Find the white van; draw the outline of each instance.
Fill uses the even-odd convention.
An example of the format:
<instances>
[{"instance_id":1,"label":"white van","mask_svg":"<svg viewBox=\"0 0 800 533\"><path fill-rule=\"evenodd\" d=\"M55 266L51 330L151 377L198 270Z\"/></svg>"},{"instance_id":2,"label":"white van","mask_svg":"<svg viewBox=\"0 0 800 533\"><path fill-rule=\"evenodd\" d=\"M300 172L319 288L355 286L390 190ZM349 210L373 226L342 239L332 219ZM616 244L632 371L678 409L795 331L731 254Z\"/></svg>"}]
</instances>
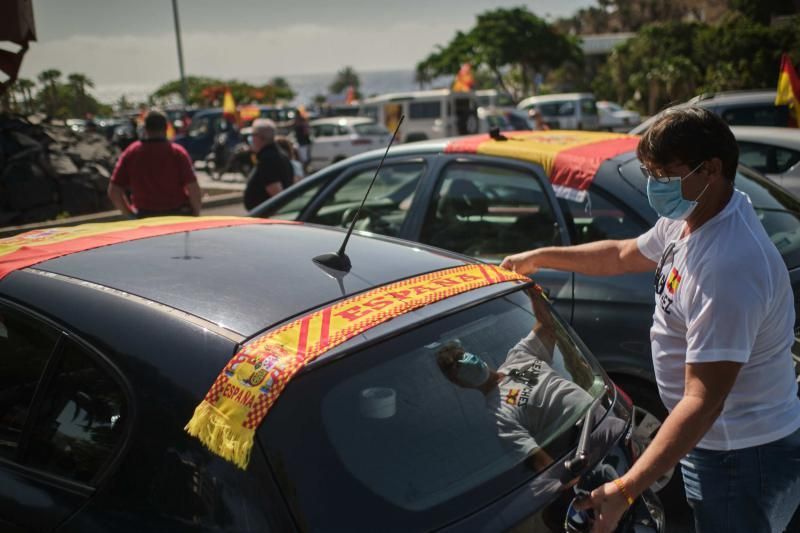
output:
<instances>
[{"instance_id":1,"label":"white van","mask_svg":"<svg viewBox=\"0 0 800 533\"><path fill-rule=\"evenodd\" d=\"M551 128L560 129L585 130L599 130L599 120L595 97L592 93L562 93L530 97L523 100L516 107L520 109L527 110L534 108L543 116L544 120Z\"/></svg>"},{"instance_id":2,"label":"white van","mask_svg":"<svg viewBox=\"0 0 800 533\"><path fill-rule=\"evenodd\" d=\"M439 90L417 91L385 94L365 99L361 104L361 115L370 117L380 124L384 124L389 131L394 131L401 115L406 115L397 139L407 142L477 133L479 129L477 110L478 106L474 92L454 92L447 89Z\"/></svg>"}]
</instances>

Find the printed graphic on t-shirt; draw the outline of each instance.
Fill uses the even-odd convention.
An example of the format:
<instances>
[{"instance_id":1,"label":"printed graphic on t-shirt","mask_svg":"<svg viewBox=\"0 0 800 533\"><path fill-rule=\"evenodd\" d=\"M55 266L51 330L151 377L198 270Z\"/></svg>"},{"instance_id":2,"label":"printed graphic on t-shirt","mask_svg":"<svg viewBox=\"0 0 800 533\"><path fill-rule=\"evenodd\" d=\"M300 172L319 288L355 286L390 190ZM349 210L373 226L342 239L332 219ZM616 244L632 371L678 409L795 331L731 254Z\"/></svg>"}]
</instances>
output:
<instances>
[{"instance_id":1,"label":"printed graphic on t-shirt","mask_svg":"<svg viewBox=\"0 0 800 533\"><path fill-rule=\"evenodd\" d=\"M520 407L526 406L532 394L532 389L529 385L522 388L510 388L505 391L505 395L504 402L509 405Z\"/></svg>"},{"instance_id":2,"label":"printed graphic on t-shirt","mask_svg":"<svg viewBox=\"0 0 800 533\"><path fill-rule=\"evenodd\" d=\"M681 276L676 268L673 268L670 273L666 284L668 290L670 294L675 294L676 291L681 280Z\"/></svg>"}]
</instances>

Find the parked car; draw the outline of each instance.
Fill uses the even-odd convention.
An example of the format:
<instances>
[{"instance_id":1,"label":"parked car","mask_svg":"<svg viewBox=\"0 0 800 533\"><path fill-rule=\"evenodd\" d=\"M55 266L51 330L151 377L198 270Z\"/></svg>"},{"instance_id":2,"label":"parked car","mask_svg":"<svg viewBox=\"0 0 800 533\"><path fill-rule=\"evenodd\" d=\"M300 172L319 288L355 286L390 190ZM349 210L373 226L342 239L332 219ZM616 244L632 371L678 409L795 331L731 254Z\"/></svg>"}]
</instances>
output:
<instances>
[{"instance_id":1,"label":"parked car","mask_svg":"<svg viewBox=\"0 0 800 533\"><path fill-rule=\"evenodd\" d=\"M491 140L486 134L393 147L355 227L372 233L392 236L439 247L497 263L509 254L542 246L580 244L605 239L633 238L645 232L658 220L646 197L646 183L634 151L637 139L615 133L552 131L505 133L515 140ZM667 415L656 389L649 340L653 303L652 274L632 274L610 277L595 277L543 269L535 275L538 282L548 291L560 313L576 330L615 381L632 396L635 407L635 431L643 438L652 438ZM351 221L383 152L375 151L342 162L312 176L259 206L251 214L342 227ZM740 166L736 181L738 188L749 194L764 226L786 261L795 294L800 296L800 201L757 173ZM668 509L684 502L680 480L670 473L656 484ZM581 176L589 182L583 192L551 181L553 174L570 177Z\"/></svg>"},{"instance_id":2,"label":"parked car","mask_svg":"<svg viewBox=\"0 0 800 533\"><path fill-rule=\"evenodd\" d=\"M192 117L190 125L186 134L177 136L174 141L184 147L194 161L203 161L212 149L214 140L218 134L226 130L229 126L223 115L221 107L196 111ZM281 134L288 134L290 125L297 113L296 108L285 106L258 106L261 118L268 118L275 121Z\"/></svg>"},{"instance_id":3,"label":"parked car","mask_svg":"<svg viewBox=\"0 0 800 533\"><path fill-rule=\"evenodd\" d=\"M413 142L429 139L442 138L479 132L477 114L478 102L474 92L455 92L448 89L432 90L389 93L364 99L361 104L361 115L372 118L378 123L384 125L392 132L396 126L401 116L405 116L404 122L397 139L402 142Z\"/></svg>"},{"instance_id":4,"label":"parked car","mask_svg":"<svg viewBox=\"0 0 800 533\"><path fill-rule=\"evenodd\" d=\"M392 134L382 125L376 123L373 119L364 117L333 117L313 120L309 124L311 130L313 142L311 150L311 166L318 169L351 156L388 144Z\"/></svg>"},{"instance_id":5,"label":"parked car","mask_svg":"<svg viewBox=\"0 0 800 533\"><path fill-rule=\"evenodd\" d=\"M3 256L0 284L0 523L5 531L333 531L506 531L511 528L539 533L562 531L573 496L623 474L635 459L636 443L630 438L631 404L532 283L497 277L504 274L462 256L390 239L354 234L346 251L353 264L349 272L330 271L311 259L340 245L344 232L320 227L228 218L183 221L179 233L157 234L168 220L137 221L129 237L112 236L101 226L43 230L0 242L3 253L20 242L41 248L35 265L24 247L19 256ZM259 338L310 316L322 317L305 331L331 331L330 347L296 373L255 431L255 444L245 469L218 457L183 428L233 356L256 345ZM443 347L461 347L498 369L521 338L540 343L539 334L548 341L529 349L540 382L568 389L570 400L550 407L549 385L503 380L517 387L503 400L454 384L439 361ZM538 432L533 462L497 433L497 410L528 401L536 402L536 417L547 417L549 426ZM423 289L440 293L426 305L352 334L323 317L354 317L382 304L362 298L377 291L400 302ZM647 490L624 515L619 532L663 532L663 512L657 499ZM586 461L573 461L583 427L590 431ZM69 236L102 233L102 247L91 249ZM55 249L46 249L47 238L58 243Z\"/></svg>"},{"instance_id":6,"label":"parked car","mask_svg":"<svg viewBox=\"0 0 800 533\"><path fill-rule=\"evenodd\" d=\"M756 126L732 126L732 130L739 146L741 163L762 173L800 198L800 131L794 129Z\"/></svg>"},{"instance_id":7,"label":"parked car","mask_svg":"<svg viewBox=\"0 0 800 533\"><path fill-rule=\"evenodd\" d=\"M596 103L599 116L599 130L618 131L626 132L641 122L641 118L640 114L634 111L626 109L614 102L606 101L599 101Z\"/></svg>"},{"instance_id":8,"label":"parked car","mask_svg":"<svg viewBox=\"0 0 800 533\"><path fill-rule=\"evenodd\" d=\"M720 116L731 126L753 126L792 127L797 128L797 124L794 124L787 105L775 106L776 91L754 90L752 91L736 91L701 94L680 105L694 105L708 109ZM657 118L658 113L630 131L633 134L643 134Z\"/></svg>"},{"instance_id":9,"label":"parked car","mask_svg":"<svg viewBox=\"0 0 800 533\"><path fill-rule=\"evenodd\" d=\"M498 108L481 106L477 109L478 125L478 132L486 133L495 128L501 131L511 131L515 129L509 121L507 115L504 110Z\"/></svg>"},{"instance_id":10,"label":"parked car","mask_svg":"<svg viewBox=\"0 0 800 533\"><path fill-rule=\"evenodd\" d=\"M517 104L517 109L526 110L534 108L541 113L545 122L553 129L594 130L599 129L599 118L594 95L590 93L562 93L528 97Z\"/></svg>"}]
</instances>

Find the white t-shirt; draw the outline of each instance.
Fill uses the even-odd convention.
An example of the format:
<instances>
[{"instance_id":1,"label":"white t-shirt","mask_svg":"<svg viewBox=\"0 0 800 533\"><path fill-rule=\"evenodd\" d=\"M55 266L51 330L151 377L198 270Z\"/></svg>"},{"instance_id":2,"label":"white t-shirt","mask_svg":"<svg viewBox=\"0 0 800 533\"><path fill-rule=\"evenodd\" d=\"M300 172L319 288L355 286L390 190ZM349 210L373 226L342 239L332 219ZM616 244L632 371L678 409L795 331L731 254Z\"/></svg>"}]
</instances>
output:
<instances>
[{"instance_id":1,"label":"white t-shirt","mask_svg":"<svg viewBox=\"0 0 800 533\"><path fill-rule=\"evenodd\" d=\"M487 405L495 416L499 436L525 459L555 436L562 421L569 417L572 411L584 409L592 402L592 397L578 385L558 374L551 366L552 356L538 338L532 332L509 351L506 361L498 368L498 372L507 374L486 397ZM531 384L508 376L513 369L530 371L536 377Z\"/></svg>"},{"instance_id":2,"label":"white t-shirt","mask_svg":"<svg viewBox=\"0 0 800 533\"><path fill-rule=\"evenodd\" d=\"M744 363L719 417L697 446L704 449L719 450L739 449L772 442L794 432L800 425L800 406L791 355L795 315L788 271L780 255L758 219L747 195L736 190L725 209L683 239L684 222L660 218L652 229L638 238L637 243L643 255L657 262L665 255L661 278L655 289L656 306L650 335L655 373L660 394L665 406L671 411L684 395L685 363L731 361ZM673 242L673 253L663 254Z\"/></svg>"}]
</instances>

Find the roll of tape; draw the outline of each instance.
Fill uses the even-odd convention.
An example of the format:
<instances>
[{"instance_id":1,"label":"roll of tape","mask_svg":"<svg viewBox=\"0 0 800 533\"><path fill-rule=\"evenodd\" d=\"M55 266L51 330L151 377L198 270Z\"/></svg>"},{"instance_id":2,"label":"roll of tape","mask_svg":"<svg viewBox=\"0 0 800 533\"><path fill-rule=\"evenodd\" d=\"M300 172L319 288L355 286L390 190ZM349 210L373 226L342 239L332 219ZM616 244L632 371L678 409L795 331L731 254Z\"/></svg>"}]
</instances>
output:
<instances>
[{"instance_id":1,"label":"roll of tape","mask_svg":"<svg viewBox=\"0 0 800 533\"><path fill-rule=\"evenodd\" d=\"M361 391L359 398L360 413L366 418L381 419L389 418L395 415L396 411L396 393L394 389L383 387L371 387Z\"/></svg>"}]
</instances>

